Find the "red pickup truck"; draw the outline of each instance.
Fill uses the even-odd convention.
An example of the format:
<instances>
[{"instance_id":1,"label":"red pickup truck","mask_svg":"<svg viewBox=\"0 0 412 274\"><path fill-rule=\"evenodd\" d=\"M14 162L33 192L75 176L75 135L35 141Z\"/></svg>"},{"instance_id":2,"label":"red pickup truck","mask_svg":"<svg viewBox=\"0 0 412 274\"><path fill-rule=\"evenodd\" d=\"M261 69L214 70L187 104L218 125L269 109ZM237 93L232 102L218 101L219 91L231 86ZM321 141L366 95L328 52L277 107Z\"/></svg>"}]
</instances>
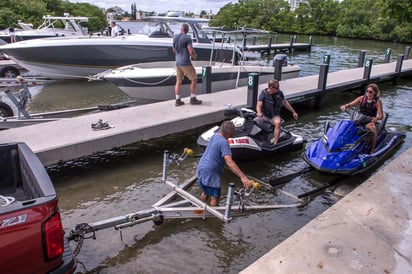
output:
<instances>
[{"instance_id":1,"label":"red pickup truck","mask_svg":"<svg viewBox=\"0 0 412 274\"><path fill-rule=\"evenodd\" d=\"M11 143L9 144L0 144L0 268L2 273L74 273L77 264L67 240L64 236L64 232L58 207L58 199L52 183L41 162L28 146L23 143Z\"/></svg>"}]
</instances>

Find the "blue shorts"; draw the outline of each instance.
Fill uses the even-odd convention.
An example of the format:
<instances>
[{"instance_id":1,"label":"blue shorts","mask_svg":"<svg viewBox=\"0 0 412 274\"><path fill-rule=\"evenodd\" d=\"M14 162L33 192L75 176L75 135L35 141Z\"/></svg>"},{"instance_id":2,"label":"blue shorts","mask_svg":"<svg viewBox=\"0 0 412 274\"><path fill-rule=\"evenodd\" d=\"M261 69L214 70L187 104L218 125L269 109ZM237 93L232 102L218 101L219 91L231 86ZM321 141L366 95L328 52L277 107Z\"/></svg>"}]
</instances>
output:
<instances>
[{"instance_id":1,"label":"blue shorts","mask_svg":"<svg viewBox=\"0 0 412 274\"><path fill-rule=\"evenodd\" d=\"M198 178L198 184L199 186L207 196L210 196L215 198L219 198L221 194L221 188L216 188L203 185L201 181Z\"/></svg>"}]
</instances>

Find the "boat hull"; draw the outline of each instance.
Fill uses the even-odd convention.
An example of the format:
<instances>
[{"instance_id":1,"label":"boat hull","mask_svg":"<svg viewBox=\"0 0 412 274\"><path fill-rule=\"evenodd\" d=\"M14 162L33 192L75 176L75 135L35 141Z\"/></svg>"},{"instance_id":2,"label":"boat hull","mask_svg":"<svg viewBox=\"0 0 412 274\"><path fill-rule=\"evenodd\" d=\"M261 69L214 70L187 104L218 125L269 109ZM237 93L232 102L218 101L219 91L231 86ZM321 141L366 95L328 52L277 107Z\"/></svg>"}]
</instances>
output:
<instances>
[{"instance_id":1,"label":"boat hull","mask_svg":"<svg viewBox=\"0 0 412 274\"><path fill-rule=\"evenodd\" d=\"M138 63L165 62L175 61L175 55L172 50L172 40L169 38L148 38L144 36L134 35L114 38L108 37L87 37L65 38L67 37L30 40L1 46L0 51L6 54L20 65L31 71L33 75L37 75L55 79L64 79L88 77L107 70ZM210 61L211 60L231 60L233 53L233 49L229 48L215 49L211 55L211 44L193 43L198 56L198 60Z\"/></svg>"},{"instance_id":2,"label":"boat hull","mask_svg":"<svg viewBox=\"0 0 412 274\"><path fill-rule=\"evenodd\" d=\"M149 100L169 100L175 98L174 88L176 81L176 73L175 69L142 69L137 67L131 68L120 68L113 72L106 73L103 78L111 82L129 96L133 98ZM260 83L264 83L273 78L275 71L273 67L257 66L239 66L224 65L220 66L211 66L212 75L211 92L215 92L247 86L247 80L250 73L258 73ZM287 79L299 77L300 70L300 66L288 66L282 69L282 79ZM182 83L180 95L185 97L190 95L190 81L185 77ZM197 77L197 92L201 94L202 86L202 67L196 67Z\"/></svg>"}]
</instances>

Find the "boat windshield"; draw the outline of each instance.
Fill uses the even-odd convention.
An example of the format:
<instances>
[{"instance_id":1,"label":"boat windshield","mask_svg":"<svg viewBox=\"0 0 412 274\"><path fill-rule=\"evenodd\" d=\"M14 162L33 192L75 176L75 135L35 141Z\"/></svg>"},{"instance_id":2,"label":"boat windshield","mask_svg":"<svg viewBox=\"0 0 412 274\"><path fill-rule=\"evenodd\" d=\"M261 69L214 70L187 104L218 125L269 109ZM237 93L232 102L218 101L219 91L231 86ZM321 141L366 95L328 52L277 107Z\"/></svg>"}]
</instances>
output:
<instances>
[{"instance_id":1,"label":"boat windshield","mask_svg":"<svg viewBox=\"0 0 412 274\"><path fill-rule=\"evenodd\" d=\"M208 24L203 24L199 23L194 26L196 26L199 37L205 39L209 39L208 34L202 29L208 26Z\"/></svg>"},{"instance_id":2,"label":"boat windshield","mask_svg":"<svg viewBox=\"0 0 412 274\"><path fill-rule=\"evenodd\" d=\"M18 24L21 30L33 30L33 24L30 23L18 22Z\"/></svg>"},{"instance_id":3,"label":"boat windshield","mask_svg":"<svg viewBox=\"0 0 412 274\"><path fill-rule=\"evenodd\" d=\"M159 37L159 38L163 37L167 37L171 38L174 34L172 30L168 27L168 25L161 22L146 22L146 23L143 27L139 29L137 33L146 35L150 37Z\"/></svg>"},{"instance_id":4,"label":"boat windshield","mask_svg":"<svg viewBox=\"0 0 412 274\"><path fill-rule=\"evenodd\" d=\"M182 27L182 22L146 22L146 24L136 33L146 35L150 37L160 37L158 38L166 37L171 38L175 36L173 35L180 33L181 25ZM188 34L189 35L194 39L195 39L195 35L194 33L191 25L188 26L190 26ZM200 36L207 37L207 36L208 35L204 34Z\"/></svg>"}]
</instances>

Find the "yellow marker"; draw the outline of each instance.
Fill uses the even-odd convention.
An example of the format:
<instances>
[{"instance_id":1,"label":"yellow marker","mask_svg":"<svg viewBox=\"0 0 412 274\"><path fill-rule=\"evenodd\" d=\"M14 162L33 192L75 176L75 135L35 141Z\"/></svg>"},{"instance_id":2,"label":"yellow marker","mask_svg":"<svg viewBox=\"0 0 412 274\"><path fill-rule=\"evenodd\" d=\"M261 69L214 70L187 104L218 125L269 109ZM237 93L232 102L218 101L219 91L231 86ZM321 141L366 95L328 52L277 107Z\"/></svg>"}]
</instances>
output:
<instances>
[{"instance_id":1,"label":"yellow marker","mask_svg":"<svg viewBox=\"0 0 412 274\"><path fill-rule=\"evenodd\" d=\"M193 154L193 150L188 148L184 148L184 153L185 153L190 156L194 155Z\"/></svg>"},{"instance_id":2,"label":"yellow marker","mask_svg":"<svg viewBox=\"0 0 412 274\"><path fill-rule=\"evenodd\" d=\"M260 184L259 183L252 180L250 180L252 185L252 189L253 188L257 190L260 188Z\"/></svg>"}]
</instances>

